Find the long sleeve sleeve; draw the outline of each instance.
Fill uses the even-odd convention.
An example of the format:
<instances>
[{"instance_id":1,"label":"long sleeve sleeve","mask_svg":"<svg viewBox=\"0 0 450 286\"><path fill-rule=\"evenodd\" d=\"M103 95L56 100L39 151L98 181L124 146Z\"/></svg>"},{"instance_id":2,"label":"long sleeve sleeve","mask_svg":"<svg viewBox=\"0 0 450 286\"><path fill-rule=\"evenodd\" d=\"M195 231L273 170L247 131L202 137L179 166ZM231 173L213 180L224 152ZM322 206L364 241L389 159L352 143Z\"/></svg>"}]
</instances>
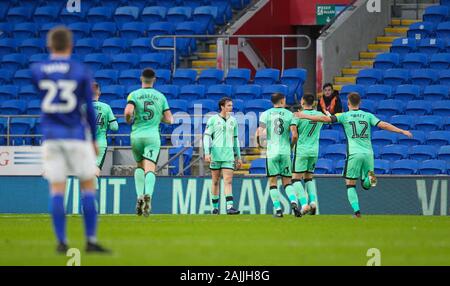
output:
<instances>
[{"instance_id":1,"label":"long sleeve sleeve","mask_svg":"<svg viewBox=\"0 0 450 286\"><path fill-rule=\"evenodd\" d=\"M92 87L92 83L91 78L87 75L85 82L84 91L86 106L86 111L87 121L90 128L92 139L94 142L96 139L96 115L95 110L94 110L92 101L93 101Z\"/></svg>"},{"instance_id":2,"label":"long sleeve sleeve","mask_svg":"<svg viewBox=\"0 0 450 286\"><path fill-rule=\"evenodd\" d=\"M236 158L241 159L240 146L238 134L238 124L235 125L234 134L234 147L233 145L234 153Z\"/></svg>"},{"instance_id":3,"label":"long sleeve sleeve","mask_svg":"<svg viewBox=\"0 0 450 286\"><path fill-rule=\"evenodd\" d=\"M213 119L209 119L207 123L205 132L203 138L203 146L205 155L210 155L211 151L212 141L211 122L212 124L211 120Z\"/></svg>"}]
</instances>

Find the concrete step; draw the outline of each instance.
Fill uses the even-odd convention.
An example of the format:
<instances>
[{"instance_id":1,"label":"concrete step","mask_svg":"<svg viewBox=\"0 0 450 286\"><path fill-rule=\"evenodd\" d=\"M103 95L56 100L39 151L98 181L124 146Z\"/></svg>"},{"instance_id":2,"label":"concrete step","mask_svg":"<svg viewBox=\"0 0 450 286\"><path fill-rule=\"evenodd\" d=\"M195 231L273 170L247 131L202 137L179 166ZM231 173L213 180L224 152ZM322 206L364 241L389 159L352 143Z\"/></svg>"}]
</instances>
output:
<instances>
[{"instance_id":1,"label":"concrete step","mask_svg":"<svg viewBox=\"0 0 450 286\"><path fill-rule=\"evenodd\" d=\"M234 171L234 175L247 175L249 174L248 170L237 170L239 171Z\"/></svg>"},{"instance_id":2,"label":"concrete step","mask_svg":"<svg viewBox=\"0 0 450 286\"><path fill-rule=\"evenodd\" d=\"M335 84L340 84L344 85L351 84L355 84L356 80L356 77L345 77L339 76L341 77L335 77L334 80Z\"/></svg>"},{"instance_id":3,"label":"concrete step","mask_svg":"<svg viewBox=\"0 0 450 286\"><path fill-rule=\"evenodd\" d=\"M387 36L404 36L406 35L409 28L407 27L387 27L384 29L386 37Z\"/></svg>"},{"instance_id":4,"label":"concrete step","mask_svg":"<svg viewBox=\"0 0 450 286\"><path fill-rule=\"evenodd\" d=\"M392 44L369 44L368 47L368 51L371 52L389 52L391 45Z\"/></svg>"},{"instance_id":5,"label":"concrete step","mask_svg":"<svg viewBox=\"0 0 450 286\"><path fill-rule=\"evenodd\" d=\"M192 61L192 67L195 68L215 68L217 66L217 62L214 60L194 60L196 61Z\"/></svg>"},{"instance_id":6,"label":"concrete step","mask_svg":"<svg viewBox=\"0 0 450 286\"><path fill-rule=\"evenodd\" d=\"M378 54L381 54L381 52L360 52L360 56L359 54L361 60L374 59L375 59Z\"/></svg>"},{"instance_id":7,"label":"concrete step","mask_svg":"<svg viewBox=\"0 0 450 286\"><path fill-rule=\"evenodd\" d=\"M342 85L338 84L334 84L333 86L334 90L341 91L342 87Z\"/></svg>"},{"instance_id":8,"label":"concrete step","mask_svg":"<svg viewBox=\"0 0 450 286\"><path fill-rule=\"evenodd\" d=\"M217 52L217 44L210 44L209 47L209 52Z\"/></svg>"},{"instance_id":9,"label":"concrete step","mask_svg":"<svg viewBox=\"0 0 450 286\"><path fill-rule=\"evenodd\" d=\"M376 38L376 43L392 43L395 39L400 38L399 36L380 36Z\"/></svg>"},{"instance_id":10,"label":"concrete step","mask_svg":"<svg viewBox=\"0 0 450 286\"><path fill-rule=\"evenodd\" d=\"M374 62L374 60L359 60L355 61L351 61L351 67L354 68L363 68L372 67Z\"/></svg>"},{"instance_id":11,"label":"concrete step","mask_svg":"<svg viewBox=\"0 0 450 286\"><path fill-rule=\"evenodd\" d=\"M391 22L391 26L405 26L409 27L412 24L418 22L422 21L421 20L413 19L392 19Z\"/></svg>"},{"instance_id":12,"label":"concrete step","mask_svg":"<svg viewBox=\"0 0 450 286\"><path fill-rule=\"evenodd\" d=\"M348 75L353 76L358 74L358 72L362 69L358 68L343 68L342 70L342 74L345 76L350 76Z\"/></svg>"},{"instance_id":13,"label":"concrete step","mask_svg":"<svg viewBox=\"0 0 450 286\"><path fill-rule=\"evenodd\" d=\"M197 53L197 56L201 59L216 59L217 57L217 53L215 52L201 52Z\"/></svg>"},{"instance_id":14,"label":"concrete step","mask_svg":"<svg viewBox=\"0 0 450 286\"><path fill-rule=\"evenodd\" d=\"M248 170L250 168L251 164L249 163L243 163L241 167L241 170Z\"/></svg>"},{"instance_id":15,"label":"concrete step","mask_svg":"<svg viewBox=\"0 0 450 286\"><path fill-rule=\"evenodd\" d=\"M242 157L243 161L246 162L251 162L256 159L261 158L262 158L261 155L245 155L243 156Z\"/></svg>"}]
</instances>

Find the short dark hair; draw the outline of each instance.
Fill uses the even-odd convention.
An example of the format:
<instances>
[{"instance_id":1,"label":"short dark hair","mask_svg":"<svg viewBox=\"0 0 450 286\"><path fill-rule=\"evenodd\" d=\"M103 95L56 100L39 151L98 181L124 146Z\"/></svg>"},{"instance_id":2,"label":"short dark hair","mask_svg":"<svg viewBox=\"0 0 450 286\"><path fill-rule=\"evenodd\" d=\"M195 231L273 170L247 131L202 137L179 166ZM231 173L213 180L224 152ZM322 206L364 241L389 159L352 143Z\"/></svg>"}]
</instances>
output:
<instances>
[{"instance_id":1,"label":"short dark hair","mask_svg":"<svg viewBox=\"0 0 450 286\"><path fill-rule=\"evenodd\" d=\"M143 80L150 80L155 78L156 76L156 75L153 69L149 68L145 68L142 72L141 76L145 79Z\"/></svg>"},{"instance_id":2,"label":"short dark hair","mask_svg":"<svg viewBox=\"0 0 450 286\"><path fill-rule=\"evenodd\" d=\"M218 104L219 111L220 109L221 111L221 107L226 105L226 103L230 101L232 102L232 99L229 97L224 97L222 98L221 98Z\"/></svg>"},{"instance_id":3,"label":"short dark hair","mask_svg":"<svg viewBox=\"0 0 450 286\"><path fill-rule=\"evenodd\" d=\"M96 83L95 81L91 84L96 88L94 89L99 89L99 85L97 81Z\"/></svg>"},{"instance_id":4,"label":"short dark hair","mask_svg":"<svg viewBox=\"0 0 450 286\"><path fill-rule=\"evenodd\" d=\"M72 33L69 29L64 26L57 26L49 31L47 35L47 46L53 50L53 51L60 52L65 51L72 46L73 37Z\"/></svg>"},{"instance_id":5,"label":"short dark hair","mask_svg":"<svg viewBox=\"0 0 450 286\"><path fill-rule=\"evenodd\" d=\"M323 86L323 90L328 87L331 87L331 89L334 89L333 85L330 83L325 83Z\"/></svg>"},{"instance_id":6,"label":"short dark hair","mask_svg":"<svg viewBox=\"0 0 450 286\"><path fill-rule=\"evenodd\" d=\"M285 95L281 93L275 93L273 94L272 95L271 100L273 104L278 104L281 100L285 98Z\"/></svg>"},{"instance_id":7,"label":"short dark hair","mask_svg":"<svg viewBox=\"0 0 450 286\"><path fill-rule=\"evenodd\" d=\"M310 94L304 94L302 98L306 104L306 105L311 106L314 104L315 99L314 95Z\"/></svg>"},{"instance_id":8,"label":"short dark hair","mask_svg":"<svg viewBox=\"0 0 450 286\"><path fill-rule=\"evenodd\" d=\"M359 105L361 101L361 97L360 96L357 92L351 92L348 96L348 100L352 106L357 106Z\"/></svg>"}]
</instances>

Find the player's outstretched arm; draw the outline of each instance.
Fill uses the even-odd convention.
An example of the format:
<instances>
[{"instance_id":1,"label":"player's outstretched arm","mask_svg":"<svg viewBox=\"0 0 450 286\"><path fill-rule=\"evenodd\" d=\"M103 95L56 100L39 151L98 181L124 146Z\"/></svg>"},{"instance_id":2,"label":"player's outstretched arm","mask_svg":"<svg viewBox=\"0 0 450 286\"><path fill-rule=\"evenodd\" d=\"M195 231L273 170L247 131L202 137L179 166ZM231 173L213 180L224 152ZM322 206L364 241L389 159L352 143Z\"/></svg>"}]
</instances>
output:
<instances>
[{"instance_id":1,"label":"player's outstretched arm","mask_svg":"<svg viewBox=\"0 0 450 286\"><path fill-rule=\"evenodd\" d=\"M382 121L379 124L378 122L378 127L385 130L393 132L402 134L410 138L414 137L413 136L412 133L406 130L401 129L389 123Z\"/></svg>"},{"instance_id":2,"label":"player's outstretched arm","mask_svg":"<svg viewBox=\"0 0 450 286\"><path fill-rule=\"evenodd\" d=\"M298 134L297 127L296 125L291 125L290 128L292 136L291 139L291 148L293 148L296 144L298 140L299 136Z\"/></svg>"},{"instance_id":3,"label":"player's outstretched arm","mask_svg":"<svg viewBox=\"0 0 450 286\"><path fill-rule=\"evenodd\" d=\"M327 116L315 116L306 114L302 112L297 112L296 111L295 116L301 119L306 119L317 122L332 123L332 121L331 117Z\"/></svg>"},{"instance_id":4,"label":"player's outstretched arm","mask_svg":"<svg viewBox=\"0 0 450 286\"><path fill-rule=\"evenodd\" d=\"M256 145L259 147L264 148L264 146L262 146L262 139L267 136L267 132L265 127L260 126L257 130L255 135L256 141Z\"/></svg>"},{"instance_id":5,"label":"player's outstretched arm","mask_svg":"<svg viewBox=\"0 0 450 286\"><path fill-rule=\"evenodd\" d=\"M124 113L126 122L131 125L134 112L135 106L133 104L129 103L128 103L125 109Z\"/></svg>"},{"instance_id":6,"label":"player's outstretched arm","mask_svg":"<svg viewBox=\"0 0 450 286\"><path fill-rule=\"evenodd\" d=\"M162 122L166 123L167 124L173 124L174 120L173 116L170 110L166 110L163 114Z\"/></svg>"}]
</instances>

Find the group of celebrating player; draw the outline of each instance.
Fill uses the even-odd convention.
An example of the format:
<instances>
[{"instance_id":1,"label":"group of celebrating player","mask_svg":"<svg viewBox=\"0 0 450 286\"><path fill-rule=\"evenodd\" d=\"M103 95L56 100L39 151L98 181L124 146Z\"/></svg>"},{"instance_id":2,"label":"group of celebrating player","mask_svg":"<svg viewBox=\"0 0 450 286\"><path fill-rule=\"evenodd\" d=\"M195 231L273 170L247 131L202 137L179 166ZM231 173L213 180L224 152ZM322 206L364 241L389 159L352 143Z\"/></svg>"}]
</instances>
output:
<instances>
[{"instance_id":1,"label":"group of celebrating player","mask_svg":"<svg viewBox=\"0 0 450 286\"><path fill-rule=\"evenodd\" d=\"M105 158L107 147L106 133L108 129L118 130L117 120L108 104L99 102L100 87L92 81L86 68L81 64L70 59L72 51L72 33L64 27L57 27L50 31L47 38L47 44L51 54L49 60L31 66L33 81L43 98L42 107L42 123L44 163L44 175L50 183L50 212L58 241L57 252L64 253L68 250L65 219L64 198L67 176L72 175L79 177L81 184L83 213L85 224L88 252L110 252L96 242L97 227L96 194L95 178L99 176ZM273 107L260 115L256 137L258 146L266 147L266 168L270 186L270 193L276 217L283 217L277 181L280 175L294 215L298 217L308 213L315 214L317 209L317 192L312 178L318 157L320 131L324 123L339 123L343 125L347 139L348 153L343 176L346 180L348 198L356 217L361 217L355 182L360 178L364 189L375 186L374 161L370 133L373 126L412 137L411 133L379 120L372 114L359 110L361 98L357 93L351 93L348 98L349 111L335 116L327 116L313 109L316 99L311 95L304 95L301 101L303 111L293 113L286 108L286 100L283 94L276 93L271 96ZM144 69L141 76L142 88L129 93L124 113L126 122L132 125L131 138L132 152L137 165L134 175L137 198L136 214L148 216L151 211L151 204L156 178L155 174L160 150L160 123L173 124L173 118L166 97L153 87L157 76L152 69ZM203 145L206 162L210 164L212 180L212 214L219 214L220 181L223 176L227 214L233 215L241 213L233 205L232 185L233 171L240 168L242 164L238 135L238 121L232 116L233 104L231 97L219 100L219 113L209 118L204 135ZM292 163L291 156L294 149L294 158Z\"/></svg>"}]
</instances>

